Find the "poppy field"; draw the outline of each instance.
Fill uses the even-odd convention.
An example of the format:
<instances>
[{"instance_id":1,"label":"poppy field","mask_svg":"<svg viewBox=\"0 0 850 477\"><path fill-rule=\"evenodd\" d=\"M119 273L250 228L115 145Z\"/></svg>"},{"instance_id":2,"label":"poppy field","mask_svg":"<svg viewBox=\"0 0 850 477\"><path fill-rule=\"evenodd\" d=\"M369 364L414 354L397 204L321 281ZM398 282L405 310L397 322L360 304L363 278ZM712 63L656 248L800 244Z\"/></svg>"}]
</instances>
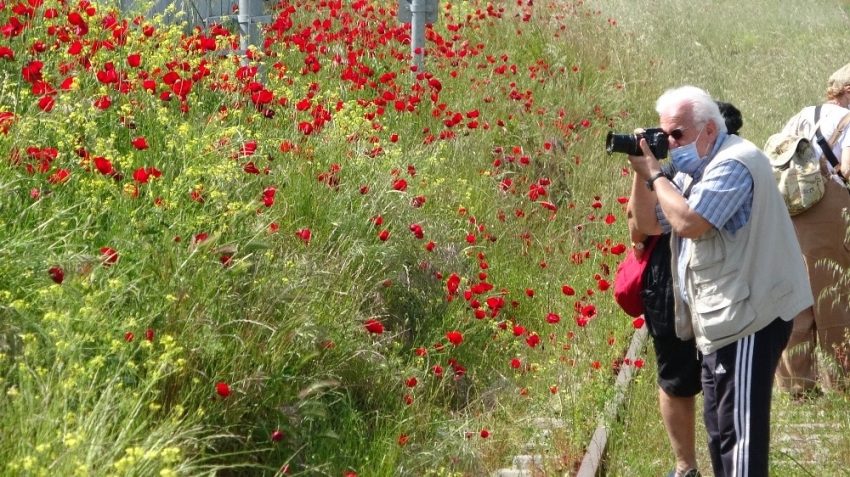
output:
<instances>
[{"instance_id":1,"label":"poppy field","mask_svg":"<svg viewBox=\"0 0 850 477\"><path fill-rule=\"evenodd\" d=\"M13 0L0 3L0 386L0 475L209 475L450 476L483 475L509 465L534 436L536 418L560 422L535 452L546 454L545 467L562 472L575 468L611 394L618 369L643 363L622 360L632 333L642 322L623 315L612 299L613 274L628 245L624 208L631 181L625 157L604 153L605 133L637 127L624 105L623 63L608 56L622 36L617 20L576 1L440 1L439 20L427 29L424 71L411 67L410 26L397 22L397 3L376 1L288 0L266 4L271 20L244 58L229 51L240 43L232 22L204 28L83 0Z\"/></svg>"}]
</instances>

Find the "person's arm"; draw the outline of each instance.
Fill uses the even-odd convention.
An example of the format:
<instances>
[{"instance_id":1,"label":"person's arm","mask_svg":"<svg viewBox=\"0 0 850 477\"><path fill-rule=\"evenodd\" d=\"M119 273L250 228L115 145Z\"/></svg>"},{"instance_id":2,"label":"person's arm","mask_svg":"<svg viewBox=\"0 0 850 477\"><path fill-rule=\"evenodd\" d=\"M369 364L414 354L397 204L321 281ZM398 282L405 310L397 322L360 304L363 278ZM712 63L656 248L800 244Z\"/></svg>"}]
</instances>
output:
<instances>
[{"instance_id":1,"label":"person's arm","mask_svg":"<svg viewBox=\"0 0 850 477\"><path fill-rule=\"evenodd\" d=\"M633 181L631 194L627 208L629 220L630 235L633 243L637 243L636 237L654 235L662 233L662 228L655 211L655 206L657 199L654 192L649 190L646 186L645 180L641 179L640 174L633 174Z\"/></svg>"},{"instance_id":2,"label":"person's arm","mask_svg":"<svg viewBox=\"0 0 850 477\"><path fill-rule=\"evenodd\" d=\"M634 256L640 259L643 254L644 250L643 242L648 238L648 234L641 232L637 227L637 225L629 203L627 206L627 218L629 231L629 235L631 243L634 248Z\"/></svg>"},{"instance_id":3,"label":"person's arm","mask_svg":"<svg viewBox=\"0 0 850 477\"><path fill-rule=\"evenodd\" d=\"M712 228L712 224L691 208L678 189L667 178L663 176L653 181L653 192L645 184L646 180L658 174L661 170L660 162L650 153L643 156L629 156L629 160L636 173L632 189L632 196L629 204L634 212L637 226L641 231L650 235L654 235L662 232L662 228L655 212L656 201L660 206L663 214L676 234L686 238L696 238ZM650 150L645 139L641 139L640 145L645 152Z\"/></svg>"},{"instance_id":4,"label":"person's arm","mask_svg":"<svg viewBox=\"0 0 850 477\"><path fill-rule=\"evenodd\" d=\"M839 170L846 182L850 177L850 147L843 147L841 150L841 155L839 165Z\"/></svg>"},{"instance_id":5,"label":"person's arm","mask_svg":"<svg viewBox=\"0 0 850 477\"><path fill-rule=\"evenodd\" d=\"M655 180L655 188L657 197L663 213L675 233L680 236L686 238L693 239L697 238L712 228L714 226L701 215L691 208L687 201L673 185L669 180L663 179Z\"/></svg>"}]
</instances>

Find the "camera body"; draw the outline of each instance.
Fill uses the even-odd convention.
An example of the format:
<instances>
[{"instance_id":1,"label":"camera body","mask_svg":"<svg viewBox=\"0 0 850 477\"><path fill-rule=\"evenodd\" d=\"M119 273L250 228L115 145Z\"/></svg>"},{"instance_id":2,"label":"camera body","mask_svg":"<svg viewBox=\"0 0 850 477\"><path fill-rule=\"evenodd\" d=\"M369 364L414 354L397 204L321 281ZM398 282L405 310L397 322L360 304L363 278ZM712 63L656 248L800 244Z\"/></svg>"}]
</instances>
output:
<instances>
[{"instance_id":1,"label":"camera body","mask_svg":"<svg viewBox=\"0 0 850 477\"><path fill-rule=\"evenodd\" d=\"M646 138L649 147L653 155L658 159L663 159L667 157L669 148L668 135L660 128L646 128L643 134L617 134L609 132L606 139L606 150L609 155L615 152L622 153L632 156L642 156L644 153L639 144L641 138Z\"/></svg>"}]
</instances>

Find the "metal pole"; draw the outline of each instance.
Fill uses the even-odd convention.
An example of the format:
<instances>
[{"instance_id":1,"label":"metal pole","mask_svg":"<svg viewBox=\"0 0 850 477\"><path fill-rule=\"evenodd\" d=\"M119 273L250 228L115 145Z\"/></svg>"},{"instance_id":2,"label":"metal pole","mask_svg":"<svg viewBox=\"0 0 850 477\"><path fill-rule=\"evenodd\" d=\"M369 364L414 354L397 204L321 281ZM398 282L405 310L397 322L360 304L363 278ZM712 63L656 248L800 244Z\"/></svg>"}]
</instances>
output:
<instances>
[{"instance_id":1,"label":"metal pole","mask_svg":"<svg viewBox=\"0 0 850 477\"><path fill-rule=\"evenodd\" d=\"M237 20L239 25L240 49L242 52L241 66L245 66L249 63L247 53L250 44L251 36L251 25L252 19L251 4L250 0L239 0L238 5L238 11Z\"/></svg>"},{"instance_id":2,"label":"metal pole","mask_svg":"<svg viewBox=\"0 0 850 477\"><path fill-rule=\"evenodd\" d=\"M412 63L415 68L415 73L424 71L425 32L426 15L427 8L427 0L413 0L411 6L412 19L411 26L411 43Z\"/></svg>"}]
</instances>

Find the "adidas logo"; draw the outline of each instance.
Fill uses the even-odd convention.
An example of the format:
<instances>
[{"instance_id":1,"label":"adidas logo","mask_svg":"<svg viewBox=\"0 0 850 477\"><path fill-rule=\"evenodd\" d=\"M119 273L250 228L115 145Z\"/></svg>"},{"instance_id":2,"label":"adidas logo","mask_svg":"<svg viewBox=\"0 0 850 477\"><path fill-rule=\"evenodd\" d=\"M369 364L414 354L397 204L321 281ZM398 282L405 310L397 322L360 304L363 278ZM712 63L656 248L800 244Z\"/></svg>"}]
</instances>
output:
<instances>
[{"instance_id":1,"label":"adidas logo","mask_svg":"<svg viewBox=\"0 0 850 477\"><path fill-rule=\"evenodd\" d=\"M718 374L726 374L726 371L722 364L718 364L718 365L715 370L715 373Z\"/></svg>"}]
</instances>

